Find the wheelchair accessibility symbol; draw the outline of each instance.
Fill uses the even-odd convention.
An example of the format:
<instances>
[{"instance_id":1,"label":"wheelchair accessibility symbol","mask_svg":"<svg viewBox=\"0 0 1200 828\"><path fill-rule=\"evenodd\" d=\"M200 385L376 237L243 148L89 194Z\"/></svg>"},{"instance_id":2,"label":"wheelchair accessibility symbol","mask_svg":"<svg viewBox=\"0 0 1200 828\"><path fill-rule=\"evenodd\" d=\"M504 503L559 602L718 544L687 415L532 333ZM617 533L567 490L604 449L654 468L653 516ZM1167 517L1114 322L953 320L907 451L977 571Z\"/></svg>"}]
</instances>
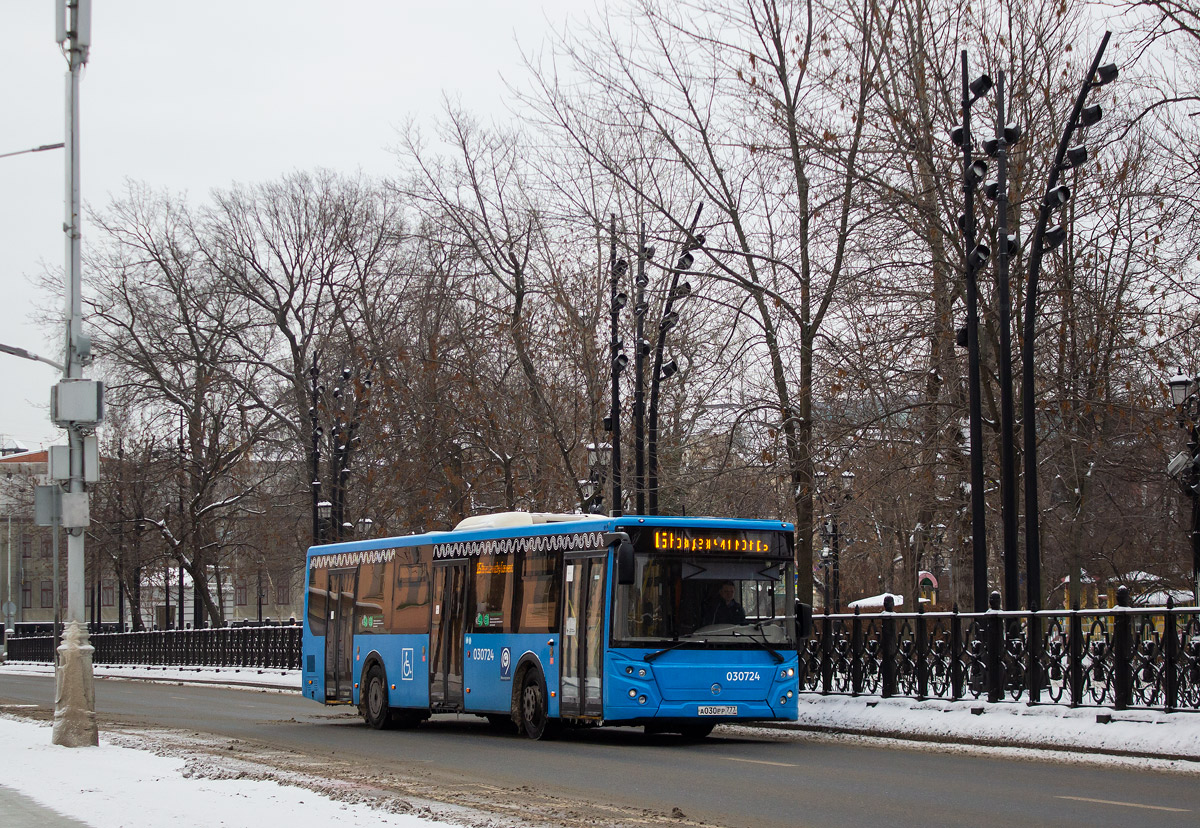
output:
<instances>
[{"instance_id":1,"label":"wheelchair accessibility symbol","mask_svg":"<svg viewBox=\"0 0 1200 828\"><path fill-rule=\"evenodd\" d=\"M511 680L511 650L507 646L501 649L500 662L501 680Z\"/></svg>"},{"instance_id":2,"label":"wheelchair accessibility symbol","mask_svg":"<svg viewBox=\"0 0 1200 828\"><path fill-rule=\"evenodd\" d=\"M414 650L411 648L406 648L402 650L401 671L401 679L405 681L411 681L414 677L414 672L413 668L414 662Z\"/></svg>"}]
</instances>

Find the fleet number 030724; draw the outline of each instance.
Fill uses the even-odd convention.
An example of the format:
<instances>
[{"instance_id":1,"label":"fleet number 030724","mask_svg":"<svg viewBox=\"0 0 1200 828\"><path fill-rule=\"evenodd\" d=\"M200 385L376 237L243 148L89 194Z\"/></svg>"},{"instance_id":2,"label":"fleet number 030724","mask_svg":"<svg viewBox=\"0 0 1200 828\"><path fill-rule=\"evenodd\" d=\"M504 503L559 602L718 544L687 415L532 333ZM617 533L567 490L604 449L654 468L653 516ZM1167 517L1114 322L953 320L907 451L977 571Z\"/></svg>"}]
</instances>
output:
<instances>
[{"instance_id":1,"label":"fleet number 030724","mask_svg":"<svg viewBox=\"0 0 1200 828\"><path fill-rule=\"evenodd\" d=\"M726 676L726 680L731 682L744 681L760 681L760 673L757 671L729 671Z\"/></svg>"}]
</instances>

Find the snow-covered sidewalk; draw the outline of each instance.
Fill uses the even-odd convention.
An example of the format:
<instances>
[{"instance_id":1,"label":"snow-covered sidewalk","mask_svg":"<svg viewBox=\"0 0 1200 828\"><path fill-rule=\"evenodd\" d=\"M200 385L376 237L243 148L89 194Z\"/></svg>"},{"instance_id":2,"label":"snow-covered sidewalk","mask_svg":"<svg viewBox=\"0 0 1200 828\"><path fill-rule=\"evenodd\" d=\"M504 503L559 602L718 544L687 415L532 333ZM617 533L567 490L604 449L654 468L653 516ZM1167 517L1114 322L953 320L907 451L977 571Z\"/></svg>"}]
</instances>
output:
<instances>
[{"instance_id":1,"label":"snow-covered sidewalk","mask_svg":"<svg viewBox=\"0 0 1200 828\"><path fill-rule=\"evenodd\" d=\"M436 828L450 825L412 814L393 814L364 805L339 802L303 787L237 778L213 778L193 773L185 759L160 756L148 750L117 746L103 734L98 749L76 749L52 746L49 725L0 715L0 744L3 748L5 770L0 786L0 823L16 828L56 826L52 816L27 807L29 799L67 818L58 824L71 825L70 819L99 828L153 828L168 825L184 828L210 828L214 826L335 825L344 828Z\"/></svg>"},{"instance_id":2,"label":"snow-covered sidewalk","mask_svg":"<svg viewBox=\"0 0 1200 828\"><path fill-rule=\"evenodd\" d=\"M801 695L799 719L795 727L833 733L991 747L1023 748L1181 761L1185 764L1200 763L1200 713L1188 712L1165 713L1151 710L1116 711L1109 708L1033 705L1011 702L952 701L893 698Z\"/></svg>"}]
</instances>

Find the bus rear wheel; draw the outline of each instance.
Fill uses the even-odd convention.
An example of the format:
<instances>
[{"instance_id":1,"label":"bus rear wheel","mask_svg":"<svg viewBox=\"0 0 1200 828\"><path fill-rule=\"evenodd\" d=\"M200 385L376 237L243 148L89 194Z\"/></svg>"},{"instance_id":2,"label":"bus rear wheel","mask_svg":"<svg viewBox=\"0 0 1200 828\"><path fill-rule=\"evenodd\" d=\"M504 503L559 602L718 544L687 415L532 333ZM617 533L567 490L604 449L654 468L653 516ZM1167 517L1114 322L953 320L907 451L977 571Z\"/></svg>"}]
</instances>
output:
<instances>
[{"instance_id":1,"label":"bus rear wheel","mask_svg":"<svg viewBox=\"0 0 1200 828\"><path fill-rule=\"evenodd\" d=\"M376 663L369 668L361 690L360 710L367 725L375 729L385 729L393 726L393 719L388 704L388 694L385 675L381 666Z\"/></svg>"},{"instance_id":2,"label":"bus rear wheel","mask_svg":"<svg viewBox=\"0 0 1200 828\"><path fill-rule=\"evenodd\" d=\"M520 722L520 729L529 739L540 740L548 734L549 726L546 685L540 671L536 669L530 669L524 675L521 685L519 702Z\"/></svg>"}]
</instances>

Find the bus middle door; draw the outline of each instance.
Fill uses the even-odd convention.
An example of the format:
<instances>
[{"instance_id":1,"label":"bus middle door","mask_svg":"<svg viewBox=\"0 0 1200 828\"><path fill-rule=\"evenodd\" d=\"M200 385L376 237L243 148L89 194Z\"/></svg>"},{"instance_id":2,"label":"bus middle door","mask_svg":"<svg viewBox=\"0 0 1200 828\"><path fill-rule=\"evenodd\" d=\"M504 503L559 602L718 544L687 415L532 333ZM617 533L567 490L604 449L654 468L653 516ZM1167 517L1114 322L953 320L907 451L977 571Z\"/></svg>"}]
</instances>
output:
<instances>
[{"instance_id":1,"label":"bus middle door","mask_svg":"<svg viewBox=\"0 0 1200 828\"><path fill-rule=\"evenodd\" d=\"M568 557L564 562L564 617L562 645L561 710L563 716L598 717L603 716L602 685L604 630L604 603L607 554Z\"/></svg>"},{"instance_id":2,"label":"bus middle door","mask_svg":"<svg viewBox=\"0 0 1200 828\"><path fill-rule=\"evenodd\" d=\"M460 710L464 707L464 639L466 623L468 560L452 560L436 563L433 569L434 574L430 644L430 702L433 709Z\"/></svg>"},{"instance_id":3,"label":"bus middle door","mask_svg":"<svg viewBox=\"0 0 1200 828\"><path fill-rule=\"evenodd\" d=\"M353 683L353 634L357 568L330 571L327 607L327 621L325 643L325 697L327 702L342 703L352 703Z\"/></svg>"}]
</instances>

